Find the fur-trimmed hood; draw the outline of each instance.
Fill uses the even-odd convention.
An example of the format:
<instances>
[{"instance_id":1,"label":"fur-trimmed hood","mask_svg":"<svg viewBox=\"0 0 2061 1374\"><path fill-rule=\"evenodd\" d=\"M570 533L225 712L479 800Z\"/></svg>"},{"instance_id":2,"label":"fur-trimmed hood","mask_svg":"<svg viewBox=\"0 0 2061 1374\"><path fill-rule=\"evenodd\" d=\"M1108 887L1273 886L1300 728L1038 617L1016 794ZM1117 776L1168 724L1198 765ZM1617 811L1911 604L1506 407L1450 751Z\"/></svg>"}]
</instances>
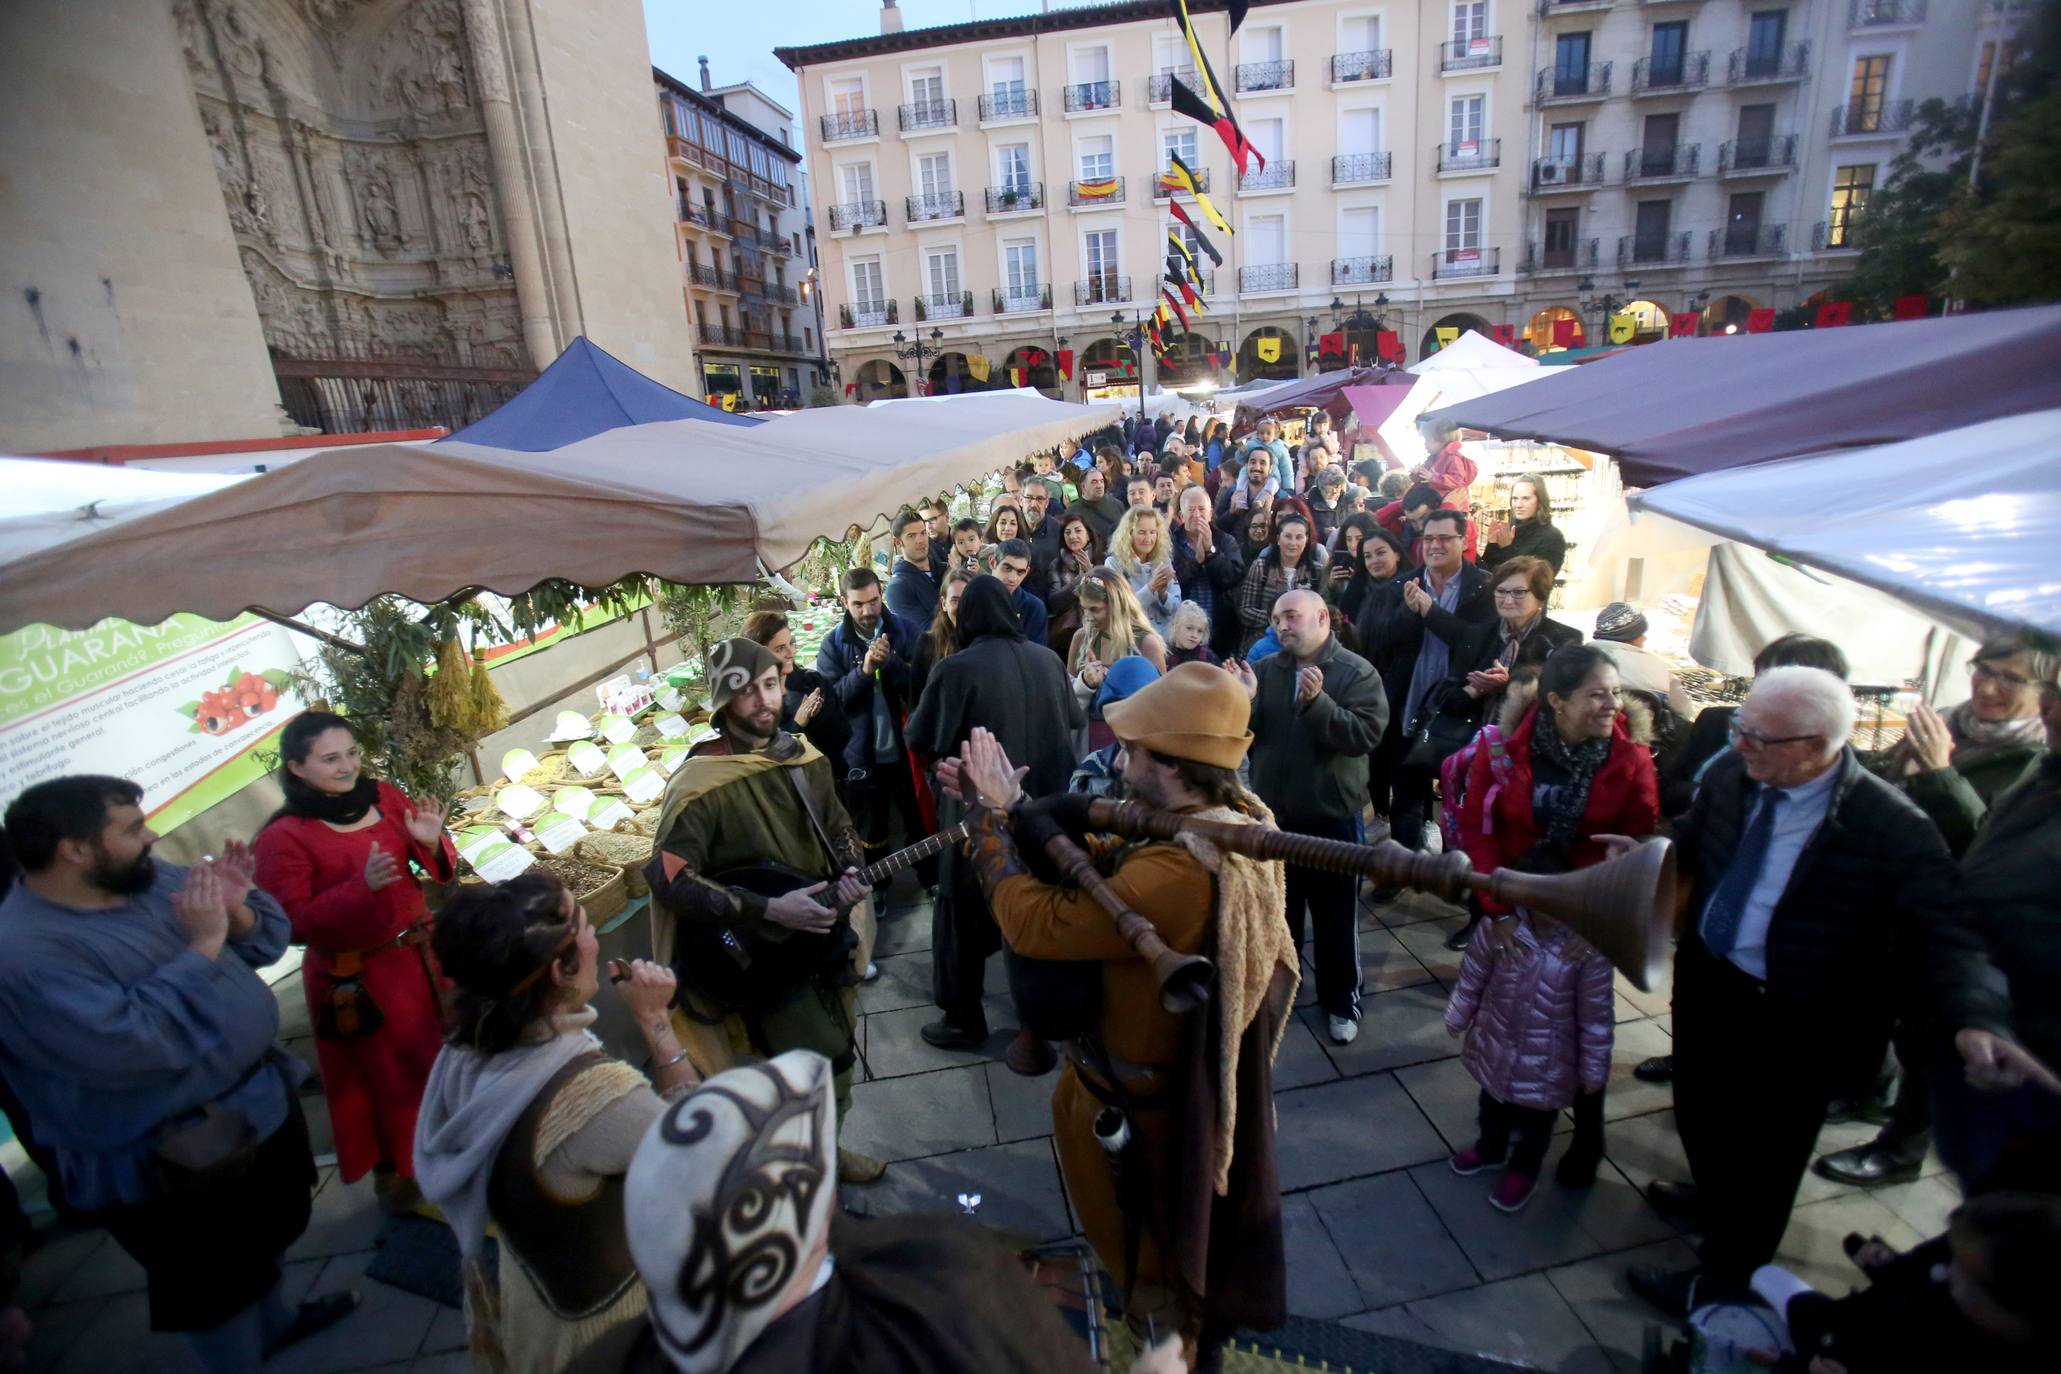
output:
<instances>
[{"instance_id":1,"label":"fur-trimmed hood","mask_svg":"<svg viewBox=\"0 0 2061 1374\"><path fill-rule=\"evenodd\" d=\"M1514 732L1526 713L1537 700L1538 688L1536 679L1512 685L1506 692L1497 722L1502 734L1507 738ZM1635 743L1651 747L1654 736L1653 708L1641 697L1628 693L1623 698L1621 712L1629 738Z\"/></svg>"}]
</instances>

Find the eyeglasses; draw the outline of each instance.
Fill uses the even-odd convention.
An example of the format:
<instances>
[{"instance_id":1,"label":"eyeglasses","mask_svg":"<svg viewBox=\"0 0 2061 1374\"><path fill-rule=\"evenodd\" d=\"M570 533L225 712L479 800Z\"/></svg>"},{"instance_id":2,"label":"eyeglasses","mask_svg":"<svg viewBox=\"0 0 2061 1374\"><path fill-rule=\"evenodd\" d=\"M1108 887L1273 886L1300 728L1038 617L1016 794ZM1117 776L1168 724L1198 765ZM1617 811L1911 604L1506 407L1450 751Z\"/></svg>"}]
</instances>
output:
<instances>
[{"instance_id":1,"label":"eyeglasses","mask_svg":"<svg viewBox=\"0 0 2061 1374\"><path fill-rule=\"evenodd\" d=\"M1529 588L1497 588L1493 594L1496 600L1517 602L1531 597L1532 593Z\"/></svg>"},{"instance_id":2,"label":"eyeglasses","mask_svg":"<svg viewBox=\"0 0 2061 1374\"><path fill-rule=\"evenodd\" d=\"M1435 534L1425 533L1420 535L1420 543L1444 545L1458 542L1461 536L1457 534ZM1500 591L1497 595L1501 595Z\"/></svg>"},{"instance_id":3,"label":"eyeglasses","mask_svg":"<svg viewBox=\"0 0 2061 1374\"><path fill-rule=\"evenodd\" d=\"M1761 748L1814 740L1824 738L1819 734L1804 734L1781 737L1771 737L1742 725L1736 715L1728 725L1729 737L1733 743L1749 742Z\"/></svg>"},{"instance_id":4,"label":"eyeglasses","mask_svg":"<svg viewBox=\"0 0 2061 1374\"><path fill-rule=\"evenodd\" d=\"M2000 684L2014 690L2019 690L2035 684L2036 680L2025 676L2000 670L1985 662L1971 660L1967 667L1973 679Z\"/></svg>"}]
</instances>

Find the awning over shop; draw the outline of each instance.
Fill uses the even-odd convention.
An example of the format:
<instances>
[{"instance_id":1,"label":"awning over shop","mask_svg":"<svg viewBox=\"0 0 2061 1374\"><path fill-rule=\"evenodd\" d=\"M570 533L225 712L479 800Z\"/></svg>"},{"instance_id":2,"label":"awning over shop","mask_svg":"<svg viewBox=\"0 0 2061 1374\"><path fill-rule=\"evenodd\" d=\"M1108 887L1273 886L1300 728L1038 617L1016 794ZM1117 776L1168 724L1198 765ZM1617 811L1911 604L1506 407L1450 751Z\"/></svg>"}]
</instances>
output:
<instances>
[{"instance_id":1,"label":"awning over shop","mask_svg":"<svg viewBox=\"0 0 2061 1374\"><path fill-rule=\"evenodd\" d=\"M1608 453L1619 462L1627 486L1650 487L1696 474L1840 448L1893 443L1990 419L2061 406L2061 305L1914 321L1741 336L1670 340L1633 349L1577 368L1552 370L1540 382L1438 409L1428 419L1514 439L1534 439Z\"/></svg>"},{"instance_id":2,"label":"awning over shop","mask_svg":"<svg viewBox=\"0 0 2061 1374\"><path fill-rule=\"evenodd\" d=\"M618 427L672 420L690 420L748 428L765 422L758 418L735 415L673 390L640 373L580 335L529 386L491 413L439 443L459 442L526 452L549 451Z\"/></svg>"}]
</instances>

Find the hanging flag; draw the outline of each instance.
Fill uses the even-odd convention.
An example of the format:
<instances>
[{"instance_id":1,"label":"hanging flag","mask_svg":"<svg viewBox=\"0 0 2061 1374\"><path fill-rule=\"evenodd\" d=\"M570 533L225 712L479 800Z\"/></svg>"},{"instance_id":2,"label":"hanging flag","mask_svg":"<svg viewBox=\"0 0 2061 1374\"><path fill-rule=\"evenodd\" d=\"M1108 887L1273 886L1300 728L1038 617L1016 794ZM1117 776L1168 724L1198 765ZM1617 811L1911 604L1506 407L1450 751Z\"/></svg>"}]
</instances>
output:
<instances>
[{"instance_id":1,"label":"hanging flag","mask_svg":"<svg viewBox=\"0 0 2061 1374\"><path fill-rule=\"evenodd\" d=\"M1629 312L1615 312L1609 316L1609 339L1612 344L1628 344L1633 340L1637 329L1636 317Z\"/></svg>"},{"instance_id":2,"label":"hanging flag","mask_svg":"<svg viewBox=\"0 0 2061 1374\"><path fill-rule=\"evenodd\" d=\"M1022 350L1022 355L1025 366L1029 368L1036 368L1044 365L1048 358L1046 352L1040 348L1032 346Z\"/></svg>"},{"instance_id":3,"label":"hanging flag","mask_svg":"<svg viewBox=\"0 0 2061 1374\"><path fill-rule=\"evenodd\" d=\"M1171 6L1174 18L1180 29L1199 75L1208 69L1207 60L1187 10L1185 0L1172 0ZM1203 77L1210 116L1202 121L1209 124L1228 103L1222 99L1221 88L1209 77Z\"/></svg>"},{"instance_id":4,"label":"hanging flag","mask_svg":"<svg viewBox=\"0 0 2061 1374\"><path fill-rule=\"evenodd\" d=\"M1494 325L1490 334L1495 342L1506 347L1514 348L1516 344L1516 325L1507 323Z\"/></svg>"},{"instance_id":5,"label":"hanging flag","mask_svg":"<svg viewBox=\"0 0 2061 1374\"><path fill-rule=\"evenodd\" d=\"M1075 197L1079 200L1097 200L1111 198L1117 194L1120 184L1120 178L1113 177L1074 182Z\"/></svg>"},{"instance_id":6,"label":"hanging flag","mask_svg":"<svg viewBox=\"0 0 2061 1374\"><path fill-rule=\"evenodd\" d=\"M1230 24L1230 32L1235 35L1246 16L1249 5L1249 0L1229 0Z\"/></svg>"},{"instance_id":7,"label":"hanging flag","mask_svg":"<svg viewBox=\"0 0 2061 1374\"><path fill-rule=\"evenodd\" d=\"M847 397L851 397L856 393L857 387L857 382L845 384L844 392Z\"/></svg>"},{"instance_id":8,"label":"hanging flag","mask_svg":"<svg viewBox=\"0 0 2061 1374\"><path fill-rule=\"evenodd\" d=\"M1929 298L1924 293L1899 296L1895 299L1893 307L1893 319L1900 321L1926 318Z\"/></svg>"},{"instance_id":9,"label":"hanging flag","mask_svg":"<svg viewBox=\"0 0 2061 1374\"><path fill-rule=\"evenodd\" d=\"M1400 363L1406 359L1406 353L1398 332L1384 329L1376 329L1376 354L1379 359Z\"/></svg>"},{"instance_id":10,"label":"hanging flag","mask_svg":"<svg viewBox=\"0 0 2061 1374\"><path fill-rule=\"evenodd\" d=\"M1171 106L1175 113L1194 120L1215 131L1230 153L1239 175L1247 173L1249 161L1256 159L1262 171L1266 164L1266 157L1247 137L1233 115L1225 108L1220 113L1177 76L1170 76Z\"/></svg>"},{"instance_id":11,"label":"hanging flag","mask_svg":"<svg viewBox=\"0 0 2061 1374\"><path fill-rule=\"evenodd\" d=\"M1206 194L1199 189L1198 180L1179 154L1170 151L1167 155L1172 168L1164 175L1169 178L1176 178L1175 185L1179 188L1186 189L1213 224L1227 234L1234 233L1229 223L1217 210Z\"/></svg>"},{"instance_id":12,"label":"hanging flag","mask_svg":"<svg viewBox=\"0 0 2061 1374\"><path fill-rule=\"evenodd\" d=\"M1074 360L1074 354L1072 350L1062 349L1057 352L1057 369L1061 380L1071 380Z\"/></svg>"},{"instance_id":13,"label":"hanging flag","mask_svg":"<svg viewBox=\"0 0 2061 1374\"><path fill-rule=\"evenodd\" d=\"M1173 252L1168 253L1170 259L1177 256L1192 268L1194 255L1185 242L1179 235L1169 228L1167 232L1168 241Z\"/></svg>"},{"instance_id":14,"label":"hanging flag","mask_svg":"<svg viewBox=\"0 0 2061 1374\"><path fill-rule=\"evenodd\" d=\"M987 383L991 372L991 360L983 354L976 354L966 357L966 371L976 382Z\"/></svg>"},{"instance_id":15,"label":"hanging flag","mask_svg":"<svg viewBox=\"0 0 2061 1374\"><path fill-rule=\"evenodd\" d=\"M1670 317L1670 338L1695 337L1701 316L1699 311L1673 312Z\"/></svg>"},{"instance_id":16,"label":"hanging flag","mask_svg":"<svg viewBox=\"0 0 2061 1374\"><path fill-rule=\"evenodd\" d=\"M1212 261L1215 266L1221 268L1224 260L1222 256L1208 239L1193 222L1178 202L1170 201L1169 208L1173 215L1189 228L1194 235L1197 244Z\"/></svg>"},{"instance_id":17,"label":"hanging flag","mask_svg":"<svg viewBox=\"0 0 2061 1374\"><path fill-rule=\"evenodd\" d=\"M1318 342L1319 358L1344 357L1346 352L1346 338L1342 332L1332 332L1321 335Z\"/></svg>"},{"instance_id":18,"label":"hanging flag","mask_svg":"<svg viewBox=\"0 0 2061 1374\"><path fill-rule=\"evenodd\" d=\"M1754 334L1765 333L1771 331L1775 322L1777 312L1773 307L1752 308L1748 313L1747 332Z\"/></svg>"},{"instance_id":19,"label":"hanging flag","mask_svg":"<svg viewBox=\"0 0 2061 1374\"><path fill-rule=\"evenodd\" d=\"M1439 348L1443 349L1450 346L1456 342L1461 332L1461 328L1454 326L1439 326L1434 328L1434 336Z\"/></svg>"},{"instance_id":20,"label":"hanging flag","mask_svg":"<svg viewBox=\"0 0 2061 1374\"><path fill-rule=\"evenodd\" d=\"M1845 301L1829 301L1819 304L1815 319L1815 327L1822 328L1846 326L1849 322L1852 310L1852 303Z\"/></svg>"},{"instance_id":21,"label":"hanging flag","mask_svg":"<svg viewBox=\"0 0 2061 1374\"><path fill-rule=\"evenodd\" d=\"M1169 289L1162 288L1162 298L1166 304L1180 320L1184 330L1190 329L1189 319L1180 302Z\"/></svg>"},{"instance_id":22,"label":"hanging flag","mask_svg":"<svg viewBox=\"0 0 2061 1374\"><path fill-rule=\"evenodd\" d=\"M1270 365L1279 362L1281 355L1281 340L1277 337L1264 337L1255 341L1255 353L1260 362Z\"/></svg>"},{"instance_id":23,"label":"hanging flag","mask_svg":"<svg viewBox=\"0 0 2061 1374\"><path fill-rule=\"evenodd\" d=\"M1551 335L1553 346L1557 348L1569 348L1579 346L1582 334L1580 322L1575 319L1560 318L1552 321L1552 331Z\"/></svg>"},{"instance_id":24,"label":"hanging flag","mask_svg":"<svg viewBox=\"0 0 2061 1374\"><path fill-rule=\"evenodd\" d=\"M1199 313L1207 313L1204 298L1185 281L1177 283L1189 307Z\"/></svg>"},{"instance_id":25,"label":"hanging flag","mask_svg":"<svg viewBox=\"0 0 2061 1374\"><path fill-rule=\"evenodd\" d=\"M1024 385L1025 368L1021 367L1010 367L1007 372L1011 387L1020 387Z\"/></svg>"}]
</instances>

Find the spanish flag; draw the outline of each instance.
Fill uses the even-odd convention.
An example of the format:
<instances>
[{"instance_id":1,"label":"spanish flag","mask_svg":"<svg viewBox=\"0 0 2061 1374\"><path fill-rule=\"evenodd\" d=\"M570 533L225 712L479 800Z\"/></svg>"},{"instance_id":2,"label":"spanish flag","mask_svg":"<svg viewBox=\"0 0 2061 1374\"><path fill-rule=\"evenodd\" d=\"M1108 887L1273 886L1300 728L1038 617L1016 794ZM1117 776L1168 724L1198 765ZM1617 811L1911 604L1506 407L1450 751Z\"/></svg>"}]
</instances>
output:
<instances>
[{"instance_id":1,"label":"spanish flag","mask_svg":"<svg viewBox=\"0 0 2061 1374\"><path fill-rule=\"evenodd\" d=\"M1116 195L1120 181L1113 177L1094 180L1075 182L1075 191L1077 199L1086 200L1106 199Z\"/></svg>"},{"instance_id":2,"label":"spanish flag","mask_svg":"<svg viewBox=\"0 0 2061 1374\"><path fill-rule=\"evenodd\" d=\"M1197 244L1219 269L1223 266L1223 258L1213 245L1194 223L1177 201L1169 201L1170 212L1194 233Z\"/></svg>"},{"instance_id":3,"label":"spanish flag","mask_svg":"<svg viewBox=\"0 0 2061 1374\"><path fill-rule=\"evenodd\" d=\"M1170 170L1163 175L1169 178L1179 178L1177 185L1184 185L1198 205L1217 227L1228 234L1234 233L1230 225L1216 209L1207 196L1198 189L1197 178L1178 154L1169 151Z\"/></svg>"}]
</instances>

